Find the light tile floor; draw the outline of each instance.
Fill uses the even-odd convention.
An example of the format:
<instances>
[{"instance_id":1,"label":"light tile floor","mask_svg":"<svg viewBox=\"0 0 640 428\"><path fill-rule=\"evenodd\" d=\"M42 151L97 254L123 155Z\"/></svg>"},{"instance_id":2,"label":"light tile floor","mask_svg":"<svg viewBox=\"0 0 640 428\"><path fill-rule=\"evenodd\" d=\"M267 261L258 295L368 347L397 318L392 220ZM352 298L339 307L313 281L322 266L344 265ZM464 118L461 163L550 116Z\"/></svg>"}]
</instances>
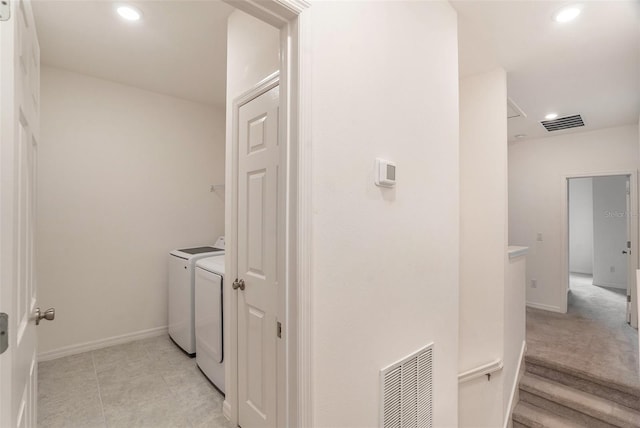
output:
<instances>
[{"instance_id":1,"label":"light tile floor","mask_svg":"<svg viewBox=\"0 0 640 428\"><path fill-rule=\"evenodd\" d=\"M38 427L84 428L99 427L154 427L193 427L232 428L222 413L223 397L209 382L196 366L195 359L187 357L166 335L45 362L39 362Z\"/></svg>"}]
</instances>

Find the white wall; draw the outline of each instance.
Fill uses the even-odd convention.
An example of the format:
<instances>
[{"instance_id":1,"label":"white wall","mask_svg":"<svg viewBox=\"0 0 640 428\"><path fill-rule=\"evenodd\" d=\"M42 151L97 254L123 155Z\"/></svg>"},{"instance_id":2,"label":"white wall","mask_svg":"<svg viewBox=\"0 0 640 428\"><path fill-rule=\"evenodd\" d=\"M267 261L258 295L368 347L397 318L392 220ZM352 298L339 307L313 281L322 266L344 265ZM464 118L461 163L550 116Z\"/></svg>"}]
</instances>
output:
<instances>
[{"instance_id":1,"label":"white wall","mask_svg":"<svg viewBox=\"0 0 640 428\"><path fill-rule=\"evenodd\" d=\"M37 271L40 307L56 307L56 321L39 326L39 347L41 352L165 326L167 322L167 257L170 250L181 247L209 244L223 232L223 200L221 195L209 192L209 186L224 181L224 112L199 104L53 68L43 67L41 97L42 136L38 149Z\"/></svg>"},{"instance_id":2,"label":"white wall","mask_svg":"<svg viewBox=\"0 0 640 428\"><path fill-rule=\"evenodd\" d=\"M504 307L507 237L507 164L506 73L502 68L491 72L466 77L460 80L460 290L459 371L464 372L504 357ZM469 381L460 385L459 427L494 427L502 425L504 414L503 404L501 399L504 379L501 373L496 373L488 383L485 377Z\"/></svg>"},{"instance_id":3,"label":"white wall","mask_svg":"<svg viewBox=\"0 0 640 428\"><path fill-rule=\"evenodd\" d=\"M279 30L239 10L235 10L229 17L227 31L227 103L228 109L238 96L249 90L266 77L279 70Z\"/></svg>"},{"instance_id":4,"label":"white wall","mask_svg":"<svg viewBox=\"0 0 640 428\"><path fill-rule=\"evenodd\" d=\"M562 224L563 188L566 184L565 175L631 170L638 169L638 125L626 126L517 142L509 144L509 229L510 243L527 246L531 249L527 259L527 303L553 310L561 310L562 293L566 293L566 284L562 284L562 249L561 236ZM537 279L537 288L531 288L531 279ZM537 233L542 233L542 241L537 240Z\"/></svg>"},{"instance_id":5,"label":"white wall","mask_svg":"<svg viewBox=\"0 0 640 428\"><path fill-rule=\"evenodd\" d=\"M504 366L501 374L503 381L502 399L503 419L510 413L509 405L514 406L517 402L517 385L519 373L518 368L522 371L520 364L525 364L521 361L523 349L523 344L526 338L526 278L527 254L517 256L511 253L506 268L506 277L504 295L504 311L505 315L503 324L504 338L504 351L503 358ZM513 393L515 402L509 403ZM510 250L516 250L520 247L510 247Z\"/></svg>"},{"instance_id":6,"label":"white wall","mask_svg":"<svg viewBox=\"0 0 640 428\"><path fill-rule=\"evenodd\" d=\"M627 289L627 256L621 253L626 249L627 233L627 220L626 191L628 178L624 176L609 176L607 177L594 177L593 182L593 230L594 248L593 281L595 285Z\"/></svg>"},{"instance_id":7,"label":"white wall","mask_svg":"<svg viewBox=\"0 0 640 428\"><path fill-rule=\"evenodd\" d=\"M594 231L593 204L593 191L592 178L578 178L569 180L569 268L570 272L593 275L593 235Z\"/></svg>"},{"instance_id":8,"label":"white wall","mask_svg":"<svg viewBox=\"0 0 640 428\"><path fill-rule=\"evenodd\" d=\"M434 341L434 427L457 427L459 207L457 27L455 12L447 2L317 2L307 11L310 28L305 53L310 57L313 164L313 399L314 427L378 427L379 413L379 370ZM376 156L397 162L397 185L393 190L374 186L373 168Z\"/></svg>"}]
</instances>

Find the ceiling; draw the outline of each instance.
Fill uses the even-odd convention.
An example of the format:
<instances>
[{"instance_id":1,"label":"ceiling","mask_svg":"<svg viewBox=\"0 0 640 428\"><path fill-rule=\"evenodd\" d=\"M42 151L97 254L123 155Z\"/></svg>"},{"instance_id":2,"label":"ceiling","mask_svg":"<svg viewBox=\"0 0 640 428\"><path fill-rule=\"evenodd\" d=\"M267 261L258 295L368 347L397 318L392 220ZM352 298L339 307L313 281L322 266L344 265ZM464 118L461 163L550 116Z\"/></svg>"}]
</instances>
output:
<instances>
[{"instance_id":1,"label":"ceiling","mask_svg":"<svg viewBox=\"0 0 640 428\"><path fill-rule=\"evenodd\" d=\"M528 139L637 123L640 115L640 1L634 0L582 1L582 13L573 21L561 25L552 19L554 12L572 2L560 1L467 1L451 0L459 15L460 72L462 76L483 72L502 66L508 73L508 95L528 116L508 120L509 141L515 141L515 134L525 134ZM539 123L548 112L557 112L559 117L581 114L585 123L584 127L561 131L547 132Z\"/></svg>"},{"instance_id":2,"label":"ceiling","mask_svg":"<svg viewBox=\"0 0 640 428\"><path fill-rule=\"evenodd\" d=\"M568 2L551 0L519 1L451 0L459 15L460 72L462 76L483 72L502 66L508 73L508 95L528 116L508 120L509 141L513 141L516 134L525 134L525 139L637 123L640 112L640 2L636 0L583 1L583 11L576 20L565 24L556 23L551 15ZM125 22L115 13L116 1L34 0L34 8L44 64L212 105L224 106L226 78L226 21L233 8L219 0L177 1L129 1L143 12L142 21L135 23ZM551 110L562 116L581 114L586 127L549 133L538 123Z\"/></svg>"},{"instance_id":3,"label":"ceiling","mask_svg":"<svg viewBox=\"0 0 640 428\"><path fill-rule=\"evenodd\" d=\"M85 1L33 0L33 7L41 49L41 60L43 64L65 69L157 92L216 106L224 106L226 87L226 44L227 18L234 8L220 1L138 1L126 2L141 10L143 15L139 22L128 22L121 19L114 9L122 3L107 1Z\"/></svg>"}]
</instances>

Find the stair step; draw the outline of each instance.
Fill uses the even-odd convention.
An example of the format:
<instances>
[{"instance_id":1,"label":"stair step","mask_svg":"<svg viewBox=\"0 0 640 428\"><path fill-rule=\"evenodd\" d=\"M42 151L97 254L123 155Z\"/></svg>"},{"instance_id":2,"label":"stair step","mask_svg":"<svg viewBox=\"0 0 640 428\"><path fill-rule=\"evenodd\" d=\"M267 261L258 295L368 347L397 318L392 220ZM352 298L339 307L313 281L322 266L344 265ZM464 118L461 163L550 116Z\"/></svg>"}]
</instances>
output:
<instances>
[{"instance_id":1,"label":"stair step","mask_svg":"<svg viewBox=\"0 0 640 428\"><path fill-rule=\"evenodd\" d=\"M638 382L633 382L623 383L577 369L558 362L539 358L528 354L525 358L525 368L526 372L534 374L574 388L606 399L627 407L640 411L640 387L638 387Z\"/></svg>"},{"instance_id":2,"label":"stair step","mask_svg":"<svg viewBox=\"0 0 640 428\"><path fill-rule=\"evenodd\" d=\"M519 394L522 402L536 407L574 422L584 427L595 428L616 428L616 426L570 408L556 402L528 392L521 390Z\"/></svg>"},{"instance_id":3,"label":"stair step","mask_svg":"<svg viewBox=\"0 0 640 428\"><path fill-rule=\"evenodd\" d=\"M515 406L513 413L513 420L514 428L520 426L531 428L584 428L584 425L576 423L558 415L549 412L530 404L521 401Z\"/></svg>"},{"instance_id":4,"label":"stair step","mask_svg":"<svg viewBox=\"0 0 640 428\"><path fill-rule=\"evenodd\" d=\"M525 373L520 382L521 400L528 402L540 408L545 408L552 412L580 423L584 426L595 427L606 427L610 426L628 428L638 428L640 424L640 412L606 399L530 373Z\"/></svg>"}]
</instances>

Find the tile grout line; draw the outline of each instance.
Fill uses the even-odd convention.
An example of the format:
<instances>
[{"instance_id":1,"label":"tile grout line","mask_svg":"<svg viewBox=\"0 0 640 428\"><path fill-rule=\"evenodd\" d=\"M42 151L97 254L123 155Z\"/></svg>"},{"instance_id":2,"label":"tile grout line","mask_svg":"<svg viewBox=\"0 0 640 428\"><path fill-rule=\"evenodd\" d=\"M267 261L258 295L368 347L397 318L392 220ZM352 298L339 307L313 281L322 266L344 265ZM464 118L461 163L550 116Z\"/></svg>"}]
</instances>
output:
<instances>
[{"instance_id":1,"label":"tile grout line","mask_svg":"<svg viewBox=\"0 0 640 428\"><path fill-rule=\"evenodd\" d=\"M178 399L179 397L178 393L175 391L174 386L170 385L167 381L164 374L161 372L156 373L156 375L160 377L169 390L171 395L174 399ZM144 347L146 355L147 354L148 359L152 359L152 355L148 348L148 345ZM187 414L186 416L186 421L189 425L189 427L193 427L194 425L191 419Z\"/></svg>"},{"instance_id":2,"label":"tile grout line","mask_svg":"<svg viewBox=\"0 0 640 428\"><path fill-rule=\"evenodd\" d=\"M170 402L180 402L182 387L191 388L190 384L197 387L199 379L204 380L202 374L194 379L196 383L192 384L191 374L199 372L195 369L195 360L180 355L181 358L175 358L172 352L163 353L162 347L156 348L153 343L141 342L139 346L132 347L137 349L128 349L127 352L134 352L136 358L140 357L142 362L147 365L148 375L158 380L156 387L165 388L168 392L166 399ZM89 355L94 373L94 380L98 389L99 404L103 420L102 428L106 428L113 423L120 426L114 419L108 425L106 421L106 411L102 394L102 383L97 372L96 353L102 356L99 352L89 351ZM181 426L185 428L193 428L200 426L201 420L185 408L190 406L191 401L180 403L181 411L174 411L180 420L176 426ZM213 408L202 415L207 418L211 417L209 422L214 425L207 425L208 428L221 428L226 425L221 425L212 417L217 415L219 411ZM81 397L74 397L67 403L70 409L74 407L75 401ZM159 360L161 364L150 364L154 359ZM73 376L77 372L71 369L68 376ZM177 382L171 380L173 375L177 375ZM108 393L108 388L105 383L105 393ZM87 373L86 368L82 367L82 372ZM105 378L101 366L104 382L109 377ZM127 379L123 379L124 384L128 383ZM113 410L120 412L119 407ZM89 381L88 377L84 384ZM172 346L171 351L175 351Z\"/></svg>"},{"instance_id":3,"label":"tile grout line","mask_svg":"<svg viewBox=\"0 0 640 428\"><path fill-rule=\"evenodd\" d=\"M91 355L92 363L94 370L94 372L98 389L98 393L100 402L101 409L104 425L105 428L107 427L106 418L104 410L104 407L101 394L100 381L99 383L97 372L97 368L95 362L93 351L91 351Z\"/></svg>"}]
</instances>

